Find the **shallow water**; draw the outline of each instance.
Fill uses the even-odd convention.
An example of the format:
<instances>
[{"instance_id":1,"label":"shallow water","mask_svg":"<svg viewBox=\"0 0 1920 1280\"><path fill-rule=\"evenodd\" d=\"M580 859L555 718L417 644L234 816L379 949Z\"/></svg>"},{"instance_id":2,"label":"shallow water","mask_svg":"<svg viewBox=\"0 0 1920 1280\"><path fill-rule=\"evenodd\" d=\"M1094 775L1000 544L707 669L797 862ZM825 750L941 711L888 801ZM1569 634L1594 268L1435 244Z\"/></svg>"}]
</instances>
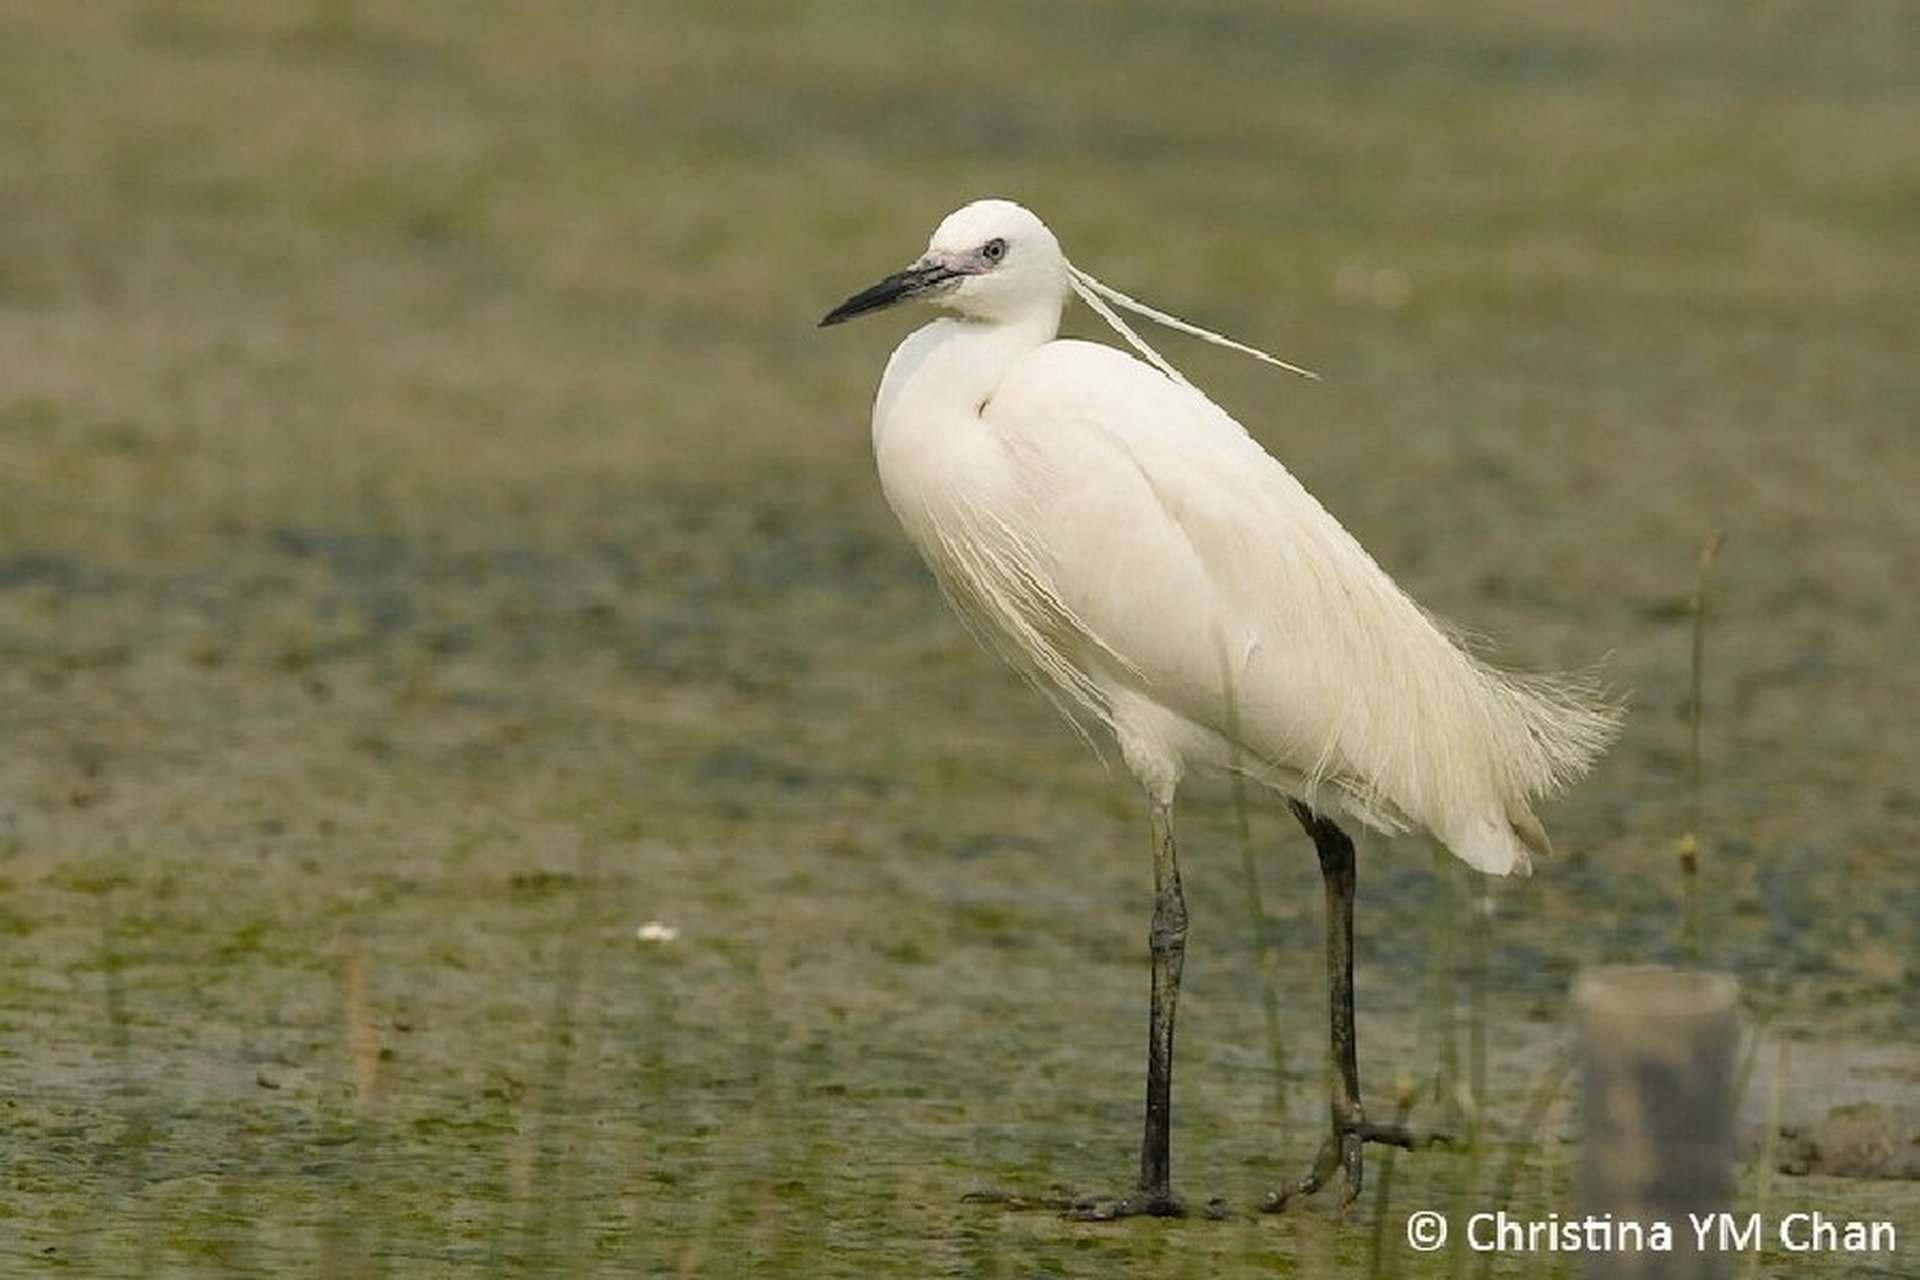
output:
<instances>
[{"instance_id":1,"label":"shallow water","mask_svg":"<svg viewBox=\"0 0 1920 1280\"><path fill-rule=\"evenodd\" d=\"M1688 598L1701 539L1729 535L1711 584L1703 752L1700 958L1737 975L1760 1046L1741 1111L1749 1138L1872 1101L1912 1143L1920 739L1912 724L1920 257L1913 58L1871 9L1603 17L1484 2L1445 15L1383 2L1334 20L1223 3L1120 21L1093 7L1003 4L950 29L830 4L736 20L700 5L507 13L214 4L178 14L32 4L3 20L12 196L0 248L0 937L0 1115L6 1134L0 1273L256 1273L1279 1274L1365 1268L1371 1227L1427 1205L1565 1207L1575 1150L1564 995L1583 965L1684 958L1675 845L1687 817ZM1359 925L1363 1071L1378 1112L1403 1076L1432 1120L1474 1091L1487 1145L1395 1160L1390 1204L1355 1216L1082 1226L961 1204L973 1187L1117 1186L1135 1160L1149 870L1135 789L962 636L897 533L870 477L863 415L899 322L813 333L828 304L907 258L946 208L989 190L1029 199L1103 279L1326 372L1312 388L1184 343L1166 352L1253 428L1423 601L1539 667L1597 663L1632 700L1628 732L1596 774L1546 815L1561 854L1529 882L1481 887L1415 839L1363 845ZM1176 1098L1176 1177L1248 1208L1308 1158L1321 1105L1318 886L1304 840L1269 802L1249 813L1261 884L1260 931L1250 922L1232 793L1209 779L1183 794L1182 835L1193 916ZM1742 1203L1898 1217L1920 1241L1911 1182L1763 1175L1758 1147ZM1779 1274L1830 1274L1819 1259L1768 1255Z\"/></svg>"}]
</instances>

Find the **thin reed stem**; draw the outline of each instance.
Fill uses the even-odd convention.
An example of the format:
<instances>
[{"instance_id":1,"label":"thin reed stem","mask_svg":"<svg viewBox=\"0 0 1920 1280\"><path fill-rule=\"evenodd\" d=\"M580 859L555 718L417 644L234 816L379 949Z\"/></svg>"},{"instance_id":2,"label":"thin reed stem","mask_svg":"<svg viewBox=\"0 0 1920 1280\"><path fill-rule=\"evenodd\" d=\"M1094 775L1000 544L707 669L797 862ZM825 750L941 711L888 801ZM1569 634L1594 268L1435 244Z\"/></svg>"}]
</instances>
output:
<instances>
[{"instance_id":1,"label":"thin reed stem","mask_svg":"<svg viewBox=\"0 0 1920 1280\"><path fill-rule=\"evenodd\" d=\"M1384 1151L1375 1188L1367 1272L1369 1280L1382 1280L1395 1272L1390 1260L1398 1258L1398 1249L1388 1249L1388 1220L1398 1152L1397 1148L1389 1145ZM1407 1126L1419 1091L1410 1076L1402 1075L1396 1083L1396 1106L1392 1125L1404 1130Z\"/></svg>"},{"instance_id":2,"label":"thin reed stem","mask_svg":"<svg viewBox=\"0 0 1920 1280\"><path fill-rule=\"evenodd\" d=\"M1433 848L1434 893L1429 922L1430 957L1427 968L1422 1022L1436 1063L1433 1091L1435 1100L1445 1108L1449 1126L1460 1111L1462 1074L1456 1034L1454 966L1454 869L1452 856L1436 843Z\"/></svg>"},{"instance_id":3,"label":"thin reed stem","mask_svg":"<svg viewBox=\"0 0 1920 1280\"><path fill-rule=\"evenodd\" d=\"M1546 1127L1547 1117L1575 1066L1575 1057L1570 1053L1563 1053L1540 1079L1531 1096L1521 1127L1521 1133L1534 1135L1532 1145L1517 1140L1509 1147L1505 1159L1494 1175L1487 1204L1505 1207L1514 1204L1522 1167L1529 1150L1540 1152L1544 1164L1551 1149ZM1493 1251L1481 1255L1476 1274L1482 1277L1491 1276L1497 1256Z\"/></svg>"},{"instance_id":4,"label":"thin reed stem","mask_svg":"<svg viewBox=\"0 0 1920 1280\"><path fill-rule=\"evenodd\" d=\"M1769 1083L1765 1128L1756 1160L1754 1211L1762 1221L1768 1220L1771 1207L1784 1083L1789 1063L1789 1044L1783 1040L1777 1044L1774 1075ZM1750 1280L1759 1274L1761 1250L1750 1251L1742 1270L1743 1276ZM1751 1054L1742 1069L1743 1074L1750 1069L1753 1058ZM1759 1033L1755 1033L1755 1053L1759 1042ZM1744 1077L1740 1083L1743 1092L1745 1083Z\"/></svg>"},{"instance_id":5,"label":"thin reed stem","mask_svg":"<svg viewBox=\"0 0 1920 1280\"><path fill-rule=\"evenodd\" d=\"M115 948L115 929L110 894L112 885L93 889L99 919L101 968L105 1011L115 1069L117 1092L123 1109L125 1128L114 1153L119 1156L121 1198L127 1206L143 1193L149 1181L148 1159L154 1140L153 1116L138 1080L133 1058L131 1029L121 972L124 961ZM157 1233L143 1224L139 1230L137 1274L145 1277L158 1273ZM122 1210L107 1213L108 1220L130 1220L139 1216ZM83 1249L76 1254L83 1262L87 1255Z\"/></svg>"},{"instance_id":6,"label":"thin reed stem","mask_svg":"<svg viewBox=\"0 0 1920 1280\"><path fill-rule=\"evenodd\" d=\"M574 919L558 954L558 967L544 1040L546 1049L531 1126L531 1154L536 1183L526 1237L536 1256L570 1271L583 1257L584 1243L579 1191L582 1155L577 1142L583 1128L577 1121L571 1083L583 1036L579 1014L590 945L599 916L598 864L593 845L584 841L576 856Z\"/></svg>"},{"instance_id":7,"label":"thin reed stem","mask_svg":"<svg viewBox=\"0 0 1920 1280\"><path fill-rule=\"evenodd\" d=\"M1278 1128L1276 1141L1283 1145L1286 1137L1287 1111L1285 1057L1279 1006L1279 954L1267 927L1244 779L1237 772L1231 776L1231 792L1241 859L1243 897L1260 960L1262 1007L1272 1075L1272 1105Z\"/></svg>"},{"instance_id":8,"label":"thin reed stem","mask_svg":"<svg viewBox=\"0 0 1920 1280\"><path fill-rule=\"evenodd\" d=\"M1707 587L1710 571L1725 541L1724 531L1714 530L1701 545L1690 607L1692 624L1690 678L1690 692L1687 705L1689 738L1686 779L1687 809L1686 825L1678 850L1682 881L1683 909L1681 947L1684 960L1690 964L1698 963L1700 954L1698 907L1698 882L1703 774L1701 743L1704 706L1703 681L1705 647Z\"/></svg>"},{"instance_id":9,"label":"thin reed stem","mask_svg":"<svg viewBox=\"0 0 1920 1280\"><path fill-rule=\"evenodd\" d=\"M1245 776L1236 757L1228 774L1241 863L1243 897L1260 960L1263 1017L1272 1075L1272 1105L1277 1127L1276 1144L1285 1145L1287 1126L1287 1109L1285 1056L1279 1006L1279 953L1268 931L1253 839ZM1215 635L1223 686L1227 692L1227 724L1229 741L1239 741L1238 701L1224 637Z\"/></svg>"}]
</instances>

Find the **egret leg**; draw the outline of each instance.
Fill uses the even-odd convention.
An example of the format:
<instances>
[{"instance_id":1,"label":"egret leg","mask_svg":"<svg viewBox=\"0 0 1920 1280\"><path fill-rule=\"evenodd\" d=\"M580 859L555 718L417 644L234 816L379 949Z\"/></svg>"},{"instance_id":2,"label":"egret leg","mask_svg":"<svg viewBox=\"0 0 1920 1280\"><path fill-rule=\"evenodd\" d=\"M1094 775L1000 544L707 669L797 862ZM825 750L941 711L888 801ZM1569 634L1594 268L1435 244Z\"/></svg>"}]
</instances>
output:
<instances>
[{"instance_id":1,"label":"egret leg","mask_svg":"<svg viewBox=\"0 0 1920 1280\"><path fill-rule=\"evenodd\" d=\"M1151 978L1147 1086L1139 1190L1150 1212L1175 1209L1170 1184L1170 1115L1176 1007L1183 968L1188 921L1171 824L1170 805L1153 801L1151 821L1155 884L1155 906L1150 932Z\"/></svg>"},{"instance_id":2,"label":"egret leg","mask_svg":"<svg viewBox=\"0 0 1920 1280\"><path fill-rule=\"evenodd\" d=\"M1151 831L1155 886L1155 904L1149 938L1151 972L1147 1082L1139 1183L1132 1193L1124 1195L1088 1195L1060 1186L1050 1195L1035 1196L995 1189L975 1191L964 1198L971 1202L1003 1205L1011 1209L1056 1209L1078 1220L1106 1220L1140 1215L1182 1216L1186 1207L1172 1194L1170 1167L1171 1090L1175 1019L1189 919L1179 873L1169 804L1154 799L1151 808ZM1205 1202L1200 1211L1206 1218L1221 1219L1229 1212L1225 1201L1217 1198Z\"/></svg>"},{"instance_id":3,"label":"egret leg","mask_svg":"<svg viewBox=\"0 0 1920 1280\"><path fill-rule=\"evenodd\" d=\"M1068 1206L1072 1217L1102 1219L1139 1215L1175 1216L1185 1212L1171 1192L1170 1157L1171 1088L1176 1010L1183 965L1188 922L1172 828L1170 803L1151 801L1151 829L1155 890L1155 903L1149 938L1151 973L1146 1097L1139 1183L1134 1194L1121 1197L1081 1197Z\"/></svg>"},{"instance_id":4,"label":"egret leg","mask_svg":"<svg viewBox=\"0 0 1920 1280\"><path fill-rule=\"evenodd\" d=\"M1331 1131L1307 1173L1287 1190L1270 1194L1266 1206L1268 1212L1281 1210L1293 1196L1315 1194L1338 1169L1343 1177L1340 1207L1356 1199L1362 1188L1362 1151L1365 1143L1375 1142L1409 1149L1446 1141L1444 1135L1417 1135L1401 1127L1371 1124L1365 1117L1359 1080L1353 990L1353 910L1356 880L1356 858L1351 840L1338 825L1299 802L1290 800L1288 805L1314 842L1322 870L1326 905L1326 939L1330 1017L1329 1091Z\"/></svg>"}]
</instances>

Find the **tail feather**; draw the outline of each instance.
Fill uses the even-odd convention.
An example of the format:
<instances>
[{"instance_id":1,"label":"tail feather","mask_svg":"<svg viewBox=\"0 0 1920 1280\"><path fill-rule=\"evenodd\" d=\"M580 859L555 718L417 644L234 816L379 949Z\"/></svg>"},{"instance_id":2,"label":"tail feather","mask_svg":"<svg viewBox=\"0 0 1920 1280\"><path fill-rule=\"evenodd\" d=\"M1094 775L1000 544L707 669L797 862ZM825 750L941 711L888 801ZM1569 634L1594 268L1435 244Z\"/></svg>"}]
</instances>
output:
<instances>
[{"instance_id":1,"label":"tail feather","mask_svg":"<svg viewBox=\"0 0 1920 1280\"><path fill-rule=\"evenodd\" d=\"M1552 856L1552 847L1546 831L1535 815L1526 806L1517 806L1509 810L1508 819L1512 831L1529 852L1544 858Z\"/></svg>"},{"instance_id":2,"label":"tail feather","mask_svg":"<svg viewBox=\"0 0 1920 1280\"><path fill-rule=\"evenodd\" d=\"M1436 833L1452 853L1483 874L1502 876L1524 876L1532 874L1528 848L1513 825L1502 818L1483 814Z\"/></svg>"}]
</instances>

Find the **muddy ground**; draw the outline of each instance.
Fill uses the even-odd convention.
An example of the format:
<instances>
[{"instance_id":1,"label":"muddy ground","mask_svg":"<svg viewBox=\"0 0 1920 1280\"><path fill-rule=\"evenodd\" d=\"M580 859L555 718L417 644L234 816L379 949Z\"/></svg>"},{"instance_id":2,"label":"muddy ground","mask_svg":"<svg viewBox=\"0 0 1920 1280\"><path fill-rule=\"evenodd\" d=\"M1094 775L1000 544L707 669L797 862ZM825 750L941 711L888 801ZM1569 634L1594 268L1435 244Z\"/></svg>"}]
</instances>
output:
<instances>
[{"instance_id":1,"label":"muddy ground","mask_svg":"<svg viewBox=\"0 0 1920 1280\"><path fill-rule=\"evenodd\" d=\"M1913 1153L1920 822L1915 483L1920 427L1920 39L1901 5L1272 4L887 6L27 3L0 15L0 1274L1176 1275L1566 1273L1572 1258L1411 1254L1397 1233L1412 1209L1572 1211L1577 1126L1565 992L1586 965L1686 960L1675 846L1689 819L1689 600L1701 541L1726 532L1711 582L1701 742L1699 960L1737 975L1754 1050L1741 1205L1898 1222L1900 1256L1747 1258L1768 1274L1899 1274L1920 1259ZM1254 430L1422 601L1533 667L1601 665L1632 715L1599 772L1546 814L1561 855L1529 882L1482 887L1415 838L1363 844L1360 918L1363 1072L1381 1110L1405 1080L1419 1115L1472 1128L1474 1151L1373 1161L1385 1198L1345 1217L1247 1213L1315 1147L1322 1036L1317 875L1303 838L1269 801L1248 812L1259 904L1251 911L1235 797L1217 780L1188 787L1182 821L1193 922L1176 1096L1176 1177L1191 1198L1228 1197L1231 1220L1089 1226L962 1203L978 1186L1118 1188L1136 1159L1149 877L1140 798L952 623L877 495L865 411L901 317L817 334L826 307L913 256L946 210L980 194L1012 194L1043 212L1080 264L1126 290L1321 370L1313 386L1171 337L1162 348Z\"/></svg>"}]
</instances>

